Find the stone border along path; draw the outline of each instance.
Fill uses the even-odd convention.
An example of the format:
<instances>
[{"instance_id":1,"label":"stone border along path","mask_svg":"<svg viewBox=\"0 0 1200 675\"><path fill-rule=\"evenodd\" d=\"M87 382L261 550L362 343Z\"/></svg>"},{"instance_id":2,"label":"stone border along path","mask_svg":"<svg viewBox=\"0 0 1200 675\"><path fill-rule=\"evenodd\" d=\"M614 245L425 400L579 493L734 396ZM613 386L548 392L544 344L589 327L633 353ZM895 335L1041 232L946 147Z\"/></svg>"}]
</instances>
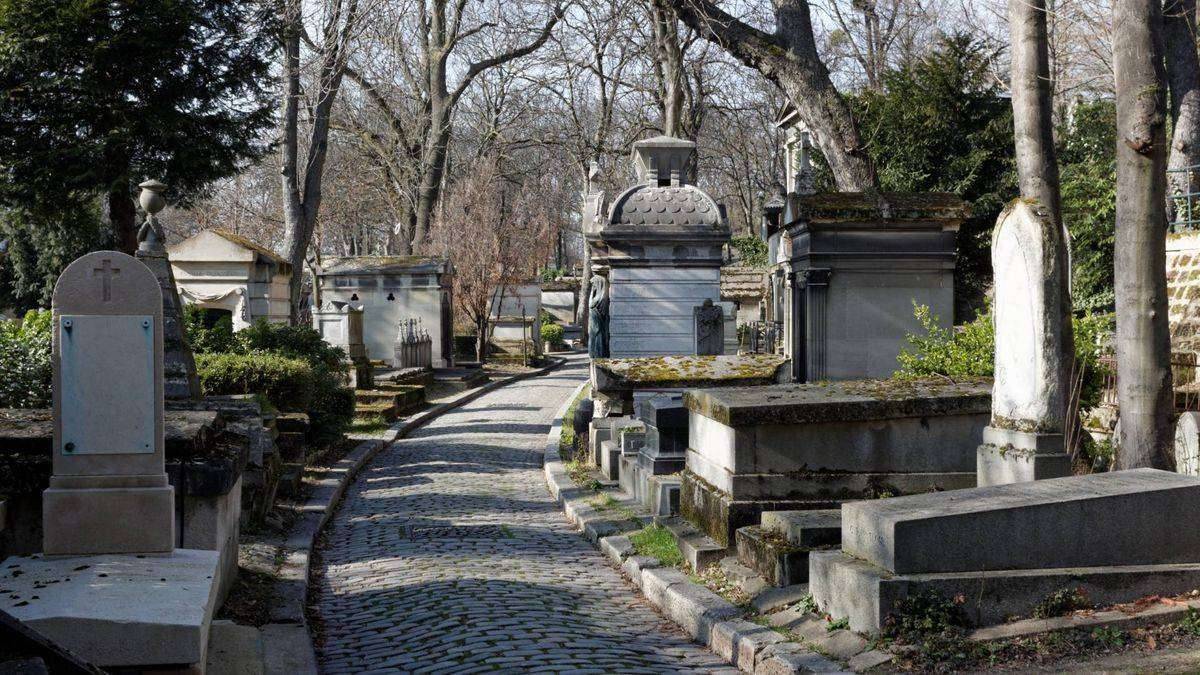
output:
<instances>
[{"instance_id":1,"label":"stone border along path","mask_svg":"<svg viewBox=\"0 0 1200 675\"><path fill-rule=\"evenodd\" d=\"M481 672L485 671L630 673L733 672L719 657L692 643L677 627L657 614L612 566L565 522L555 501L545 492L541 469L545 434L561 401L585 378L586 359L575 355L557 374L503 388L443 416L378 455L347 491L342 506L331 519L320 554L322 574L314 576L312 612L322 643L317 650L323 673L380 672Z\"/></svg>"},{"instance_id":2,"label":"stone border along path","mask_svg":"<svg viewBox=\"0 0 1200 675\"><path fill-rule=\"evenodd\" d=\"M266 638L262 641L274 655L263 660L269 671L299 675L317 672L317 661L305 610L310 587L312 554L318 539L341 500L347 487L365 465L387 446L437 417L499 388L520 380L546 374L566 363L566 359L554 357L549 364L539 369L494 380L474 389L464 391L449 399L395 422L376 437L367 437L333 465L321 468L322 478L304 481L313 488L305 503L296 507L300 516L287 533L278 539L262 541L260 545L276 547L284 556L273 591L275 602L271 609L271 622L259 629ZM224 622L214 622L214 628L221 638L239 639L233 634L244 627ZM210 641L210 652L221 652L221 646Z\"/></svg>"},{"instance_id":3,"label":"stone border along path","mask_svg":"<svg viewBox=\"0 0 1200 675\"><path fill-rule=\"evenodd\" d=\"M597 509L589 500L598 493L577 486L571 479L559 455L560 435L566 410L585 385L580 385L559 410L546 438L543 465L547 486L567 517L638 587L649 601L688 633L695 642L706 646L740 671L762 675L781 675L795 673L845 671L839 664L768 627L742 618L745 612L677 569L663 566L657 558L637 555L626 533L653 522L640 505L618 497L617 503L638 514L634 523L628 519L612 520L611 508ZM873 656L850 663L852 670L865 670L890 660L875 652L868 652Z\"/></svg>"}]
</instances>

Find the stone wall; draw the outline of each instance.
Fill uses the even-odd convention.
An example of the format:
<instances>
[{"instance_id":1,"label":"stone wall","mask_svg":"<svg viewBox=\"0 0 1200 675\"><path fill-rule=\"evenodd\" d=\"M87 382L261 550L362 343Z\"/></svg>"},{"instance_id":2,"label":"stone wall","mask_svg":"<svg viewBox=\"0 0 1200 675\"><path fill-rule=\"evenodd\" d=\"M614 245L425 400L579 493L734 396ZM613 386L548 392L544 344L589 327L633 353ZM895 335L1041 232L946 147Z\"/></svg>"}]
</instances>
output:
<instances>
[{"instance_id":1,"label":"stone wall","mask_svg":"<svg viewBox=\"0 0 1200 675\"><path fill-rule=\"evenodd\" d=\"M1200 231L1167 235L1166 262L1170 332L1173 352L1200 352L1200 274Z\"/></svg>"}]
</instances>

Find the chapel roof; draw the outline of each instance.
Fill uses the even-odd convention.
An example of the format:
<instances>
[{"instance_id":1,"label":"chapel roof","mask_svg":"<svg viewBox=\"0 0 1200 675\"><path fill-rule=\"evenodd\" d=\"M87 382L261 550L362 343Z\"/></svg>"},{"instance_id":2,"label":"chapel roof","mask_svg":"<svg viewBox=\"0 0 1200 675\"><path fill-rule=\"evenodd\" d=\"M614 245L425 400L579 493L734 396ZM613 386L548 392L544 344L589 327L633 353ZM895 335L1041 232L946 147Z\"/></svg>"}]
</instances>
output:
<instances>
[{"instance_id":1,"label":"chapel roof","mask_svg":"<svg viewBox=\"0 0 1200 675\"><path fill-rule=\"evenodd\" d=\"M437 257L408 255L410 256L359 256L327 257L322 260L319 276L402 273L407 272L435 272L439 273L447 271L448 265L447 260Z\"/></svg>"},{"instance_id":2,"label":"chapel roof","mask_svg":"<svg viewBox=\"0 0 1200 675\"><path fill-rule=\"evenodd\" d=\"M273 251L247 238L220 228L210 230L215 234L233 243L237 244L253 251L266 258L278 263L287 264L289 262Z\"/></svg>"}]
</instances>

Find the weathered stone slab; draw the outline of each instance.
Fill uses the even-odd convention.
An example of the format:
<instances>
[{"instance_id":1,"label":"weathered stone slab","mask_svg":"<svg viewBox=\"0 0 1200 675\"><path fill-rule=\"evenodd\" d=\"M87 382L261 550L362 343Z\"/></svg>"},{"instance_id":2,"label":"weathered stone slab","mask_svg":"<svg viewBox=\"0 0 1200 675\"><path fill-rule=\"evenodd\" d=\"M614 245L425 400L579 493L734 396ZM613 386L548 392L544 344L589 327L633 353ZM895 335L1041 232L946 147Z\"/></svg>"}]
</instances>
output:
<instances>
[{"instance_id":1,"label":"weathered stone slab","mask_svg":"<svg viewBox=\"0 0 1200 675\"><path fill-rule=\"evenodd\" d=\"M101 667L187 665L204 663L211 617L216 605L217 552L180 549L163 556L108 555L49 558L8 558L0 572L0 584L9 591L0 596L0 609L83 658Z\"/></svg>"},{"instance_id":2,"label":"weathered stone slab","mask_svg":"<svg viewBox=\"0 0 1200 675\"><path fill-rule=\"evenodd\" d=\"M1166 515L1200 511L1200 478L1151 469L1124 471L845 504L842 508L843 527L842 545L845 552L891 572L902 574L1200 562L1200 530L1180 527Z\"/></svg>"}]
</instances>

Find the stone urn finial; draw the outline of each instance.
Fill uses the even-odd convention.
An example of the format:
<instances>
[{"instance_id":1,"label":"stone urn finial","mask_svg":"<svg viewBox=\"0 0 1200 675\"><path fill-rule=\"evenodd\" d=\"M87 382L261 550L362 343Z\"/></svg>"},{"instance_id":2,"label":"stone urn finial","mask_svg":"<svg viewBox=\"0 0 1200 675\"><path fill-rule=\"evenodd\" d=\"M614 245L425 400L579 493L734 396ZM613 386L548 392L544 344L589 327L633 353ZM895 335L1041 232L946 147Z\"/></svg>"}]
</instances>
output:
<instances>
[{"instance_id":1,"label":"stone urn finial","mask_svg":"<svg viewBox=\"0 0 1200 675\"><path fill-rule=\"evenodd\" d=\"M159 181L151 179L138 184L141 189L138 199L139 203L146 215L146 220L138 231L139 250L146 252L165 250L164 244L165 235L155 216L166 206L165 198L161 195L167 186Z\"/></svg>"}]
</instances>

